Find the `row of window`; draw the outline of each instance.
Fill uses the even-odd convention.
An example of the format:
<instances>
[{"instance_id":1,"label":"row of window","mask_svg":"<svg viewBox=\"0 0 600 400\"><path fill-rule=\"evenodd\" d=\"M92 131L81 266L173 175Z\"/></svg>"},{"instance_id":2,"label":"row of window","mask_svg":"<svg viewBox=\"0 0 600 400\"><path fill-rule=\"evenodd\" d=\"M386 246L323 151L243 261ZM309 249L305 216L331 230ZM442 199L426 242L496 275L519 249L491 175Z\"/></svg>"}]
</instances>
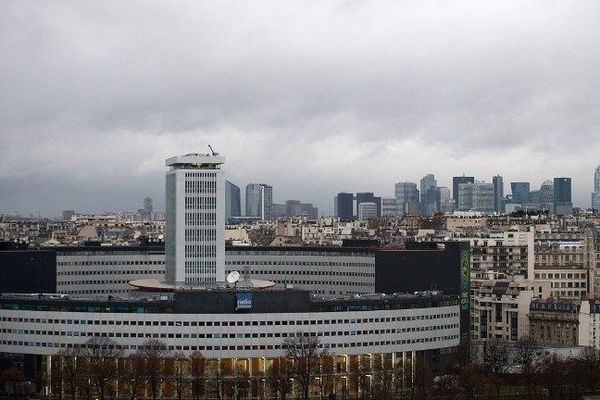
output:
<instances>
[{"instance_id":1,"label":"row of window","mask_svg":"<svg viewBox=\"0 0 600 400\"><path fill-rule=\"evenodd\" d=\"M87 275L133 275L156 274L165 274L164 268L159 270L103 270L81 271L71 271L57 272L57 276L71 276L78 275L76 276Z\"/></svg>"},{"instance_id":2,"label":"row of window","mask_svg":"<svg viewBox=\"0 0 600 400\"><path fill-rule=\"evenodd\" d=\"M145 332L141 333L129 332L105 332L108 337L125 338L150 338L205 339L219 339L284 338L295 335L295 332L290 333L282 332L224 333L167 333ZM403 328L364 330L313 332L318 337L340 336L373 335L406 333L411 332L425 332L449 329L458 328L458 324L433 325L432 326ZM40 330L18 329L5 328L0 330L0 333L20 335L64 336L77 337L93 337L98 335L98 332L75 331L60 331Z\"/></svg>"},{"instance_id":3,"label":"row of window","mask_svg":"<svg viewBox=\"0 0 600 400\"><path fill-rule=\"evenodd\" d=\"M259 266L274 265L280 265L289 266L293 265L300 266L323 266L340 267L363 268L374 268L375 264L373 263L363 263L341 262L336 262L330 261L326 262L308 261L263 261L243 260L239 261L235 260L231 261L226 260L225 263L227 265L255 265Z\"/></svg>"},{"instance_id":4,"label":"row of window","mask_svg":"<svg viewBox=\"0 0 600 400\"><path fill-rule=\"evenodd\" d=\"M327 349L332 348L340 348L361 347L384 346L401 345L438 342L458 339L458 335L445 335L436 337L415 339L407 339L392 341L380 341L341 343L326 343L322 346ZM175 346L169 345L167 350L190 351L249 350L281 350L283 345L252 345L218 346L185 346L179 345ZM61 348L74 347L72 343L67 344L63 343L8 340L2 340L0 344L11 346L19 346ZM117 348L124 350L136 350L143 346L131 345L118 345Z\"/></svg>"},{"instance_id":5,"label":"row of window","mask_svg":"<svg viewBox=\"0 0 600 400\"><path fill-rule=\"evenodd\" d=\"M587 273L535 273L535 279L587 279Z\"/></svg>"},{"instance_id":6,"label":"row of window","mask_svg":"<svg viewBox=\"0 0 600 400\"><path fill-rule=\"evenodd\" d=\"M398 317L365 318L349 319L304 320L276 321L253 320L239 321L147 321L113 320L87 320L65 319L14 317L1 317L0 321L7 322L36 323L61 324L100 325L163 326L240 326L290 325L312 325L335 324L386 323L393 322L434 320L448 318L458 317L460 313L441 313L439 314L406 316Z\"/></svg>"},{"instance_id":7,"label":"row of window","mask_svg":"<svg viewBox=\"0 0 600 400\"><path fill-rule=\"evenodd\" d=\"M83 266L100 265L116 265L120 266L125 265L160 265L165 263L164 260L133 260L129 261L59 261L55 264L58 266L75 266L79 267Z\"/></svg>"},{"instance_id":8,"label":"row of window","mask_svg":"<svg viewBox=\"0 0 600 400\"><path fill-rule=\"evenodd\" d=\"M317 271L295 270L279 270L271 271L252 270L248 270L249 274L262 275L268 274L277 275L300 275L323 276L341 276L364 277L373 277L376 275L373 273L357 272L347 272L325 271Z\"/></svg>"}]
</instances>

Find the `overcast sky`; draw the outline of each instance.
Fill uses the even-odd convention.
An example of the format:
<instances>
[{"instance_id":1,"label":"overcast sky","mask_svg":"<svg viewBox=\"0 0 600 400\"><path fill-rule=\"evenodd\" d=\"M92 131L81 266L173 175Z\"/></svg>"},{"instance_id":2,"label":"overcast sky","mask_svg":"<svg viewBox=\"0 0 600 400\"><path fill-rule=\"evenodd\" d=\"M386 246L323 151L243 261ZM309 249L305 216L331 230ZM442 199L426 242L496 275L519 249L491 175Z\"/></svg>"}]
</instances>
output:
<instances>
[{"instance_id":1,"label":"overcast sky","mask_svg":"<svg viewBox=\"0 0 600 400\"><path fill-rule=\"evenodd\" d=\"M333 211L333 196L340 191L373 191L382 196L392 196L394 181L418 181L424 174L435 173L439 186L451 186L451 176L464 173L489 182L494 174L503 174L507 193L510 181L531 181L533 189L554 176L572 176L575 205L589 207L594 168L600 163L600 11L599 1L332 1L195 1L185 2L131 1L61 2L17 0L0 2L0 211L57 215L63 208L89 212L139 209L144 195L154 197L155 209L164 209L164 159L180 153L205 152L209 143L226 158L226 177L243 189L248 182L264 182L273 185L275 202L295 199L314 203L327 214Z\"/></svg>"}]
</instances>

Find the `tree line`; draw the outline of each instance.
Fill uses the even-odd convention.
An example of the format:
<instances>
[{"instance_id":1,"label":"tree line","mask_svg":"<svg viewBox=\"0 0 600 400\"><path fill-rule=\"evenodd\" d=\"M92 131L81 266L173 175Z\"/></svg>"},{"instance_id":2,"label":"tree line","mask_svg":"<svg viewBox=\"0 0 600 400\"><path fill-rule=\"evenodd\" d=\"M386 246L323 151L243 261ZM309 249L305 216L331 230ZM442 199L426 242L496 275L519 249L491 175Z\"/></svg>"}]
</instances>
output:
<instances>
[{"instance_id":1,"label":"tree line","mask_svg":"<svg viewBox=\"0 0 600 400\"><path fill-rule=\"evenodd\" d=\"M585 348L575 357L562 357L544 352L531 338L523 338L514 345L500 340L489 340L481 352L472 354L471 361L444 363L434 372L420 352L414 359L395 358L390 354L380 354L355 356L349 361L322 348L318 338L303 332L284 338L282 356L271 359L207 359L199 351L188 354L169 351L165 343L156 339L149 339L126 357L113 339L101 337L92 338L79 347L65 348L49 358L44 383L51 396L58 400L164 399L223 400L259 399L380 400L413 399L467 400L482 399L513 399L536 400L581 399L585 393L593 393L600 388L600 352L593 348Z\"/></svg>"}]
</instances>

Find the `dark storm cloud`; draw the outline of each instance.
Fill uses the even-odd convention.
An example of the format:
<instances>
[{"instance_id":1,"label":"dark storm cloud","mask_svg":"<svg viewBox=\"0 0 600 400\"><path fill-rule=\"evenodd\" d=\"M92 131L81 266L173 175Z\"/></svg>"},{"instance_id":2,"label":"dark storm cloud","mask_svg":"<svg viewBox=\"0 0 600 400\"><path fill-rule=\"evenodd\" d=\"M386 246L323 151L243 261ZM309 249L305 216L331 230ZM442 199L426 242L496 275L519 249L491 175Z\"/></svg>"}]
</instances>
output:
<instances>
[{"instance_id":1,"label":"dark storm cloud","mask_svg":"<svg viewBox=\"0 0 600 400\"><path fill-rule=\"evenodd\" d=\"M600 159L600 89L600 28L596 22L600 6L597 2L544 1L484 2L459 1L381 2L180 2L172 4L153 2L14 2L0 5L0 138L0 210L56 212L63 208L98 210L106 208L138 208L131 200L162 191L163 159L176 153L202 150L210 142L227 156L227 175L241 186L253 180L274 184L276 201L294 198L313 202L330 212L333 193L342 190L371 190L391 196L395 180L418 180L424 173L435 172L440 184L449 185L452 175L466 172L486 180L500 172L506 181L530 179L533 187L554 176L574 176L575 202L588 207L592 171ZM42 178L48 188L41 192L32 185L15 184ZM82 186L99 196L89 196L74 188Z\"/></svg>"}]
</instances>

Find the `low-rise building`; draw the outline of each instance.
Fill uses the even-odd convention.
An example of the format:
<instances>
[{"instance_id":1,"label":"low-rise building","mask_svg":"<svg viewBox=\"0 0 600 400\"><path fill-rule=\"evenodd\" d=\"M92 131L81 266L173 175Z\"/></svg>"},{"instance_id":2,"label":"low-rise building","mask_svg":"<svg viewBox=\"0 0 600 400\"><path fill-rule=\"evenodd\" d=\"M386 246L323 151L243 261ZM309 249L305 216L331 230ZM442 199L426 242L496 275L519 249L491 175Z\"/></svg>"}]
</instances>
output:
<instances>
[{"instance_id":1,"label":"low-rise building","mask_svg":"<svg viewBox=\"0 0 600 400\"><path fill-rule=\"evenodd\" d=\"M564 299L537 299L531 302L529 316L530 336L534 338L538 343L546 345L575 346L591 346L600 349L600 301L596 300Z\"/></svg>"}]
</instances>

